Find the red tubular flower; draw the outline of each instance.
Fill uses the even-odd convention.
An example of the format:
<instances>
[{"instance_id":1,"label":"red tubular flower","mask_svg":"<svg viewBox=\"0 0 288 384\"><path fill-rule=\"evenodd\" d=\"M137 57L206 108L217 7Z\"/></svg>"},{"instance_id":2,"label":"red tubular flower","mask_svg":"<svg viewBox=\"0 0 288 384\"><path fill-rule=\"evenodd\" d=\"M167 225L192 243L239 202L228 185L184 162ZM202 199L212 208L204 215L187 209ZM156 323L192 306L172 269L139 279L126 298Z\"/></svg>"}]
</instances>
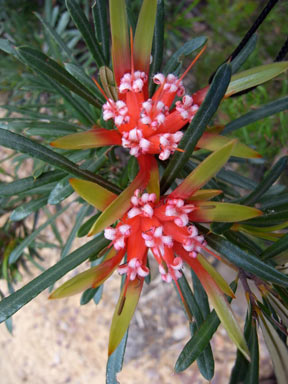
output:
<instances>
[{"instance_id":1,"label":"red tubular flower","mask_svg":"<svg viewBox=\"0 0 288 384\"><path fill-rule=\"evenodd\" d=\"M52 293L51 298L58 298L71 295L90 287L97 287L103 283L117 267L119 274L127 276L112 321L109 346L109 355L115 350L126 331L134 312L142 290L144 279L150 273L146 259L150 253L156 261L163 281L175 283L190 318L191 314L180 289L178 281L181 277L184 263L194 270L207 292L214 307L232 339L247 357L247 348L233 314L225 298L224 293L233 297L233 293L221 275L207 262L202 253L207 253L219 258L214 252L207 247L204 236L199 233L195 224L199 222L237 222L258 216L262 213L255 208L213 201L207 201L221 192L216 190L200 190L225 164L232 152L235 142L232 141L221 149L208 156L171 194L159 197L159 179L157 163L153 157L149 157L151 162L145 172L145 156L139 156L140 170L137 176L127 189L117 196L94 183L88 181L72 179L71 184L81 197L104 212L98 217L90 232L91 236L104 230L104 235L110 242L108 246L109 252L101 264L75 277ZM116 227L110 226L116 222Z\"/></svg>"}]
</instances>

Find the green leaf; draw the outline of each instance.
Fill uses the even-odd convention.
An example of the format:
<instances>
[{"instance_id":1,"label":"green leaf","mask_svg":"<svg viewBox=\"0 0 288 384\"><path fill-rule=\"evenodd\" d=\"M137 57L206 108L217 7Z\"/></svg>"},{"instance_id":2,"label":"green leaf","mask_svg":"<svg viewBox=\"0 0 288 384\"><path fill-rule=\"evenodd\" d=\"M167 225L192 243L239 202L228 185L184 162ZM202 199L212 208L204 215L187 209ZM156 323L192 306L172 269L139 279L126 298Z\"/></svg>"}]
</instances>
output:
<instances>
[{"instance_id":1,"label":"green leaf","mask_svg":"<svg viewBox=\"0 0 288 384\"><path fill-rule=\"evenodd\" d=\"M226 97L233 95L242 91L261 84L266 82L272 79L288 69L288 62L281 61L283 62L277 62L252 68L242 72L236 74L231 77L231 81L229 85L225 94Z\"/></svg>"},{"instance_id":2,"label":"green leaf","mask_svg":"<svg viewBox=\"0 0 288 384\"><path fill-rule=\"evenodd\" d=\"M100 216L101 212L98 213L92 216L84 223L82 225L79 229L77 235L77 236L81 238L82 237L86 236L89 232L94 223L99 216Z\"/></svg>"},{"instance_id":3,"label":"green leaf","mask_svg":"<svg viewBox=\"0 0 288 384\"><path fill-rule=\"evenodd\" d=\"M13 210L10 216L10 220L14 221L18 221L22 220L29 215L34 212L37 211L45 205L47 204L48 197L46 196L45 196L38 199L33 199L27 203L25 203L19 206L15 209Z\"/></svg>"},{"instance_id":4,"label":"green leaf","mask_svg":"<svg viewBox=\"0 0 288 384\"><path fill-rule=\"evenodd\" d=\"M134 38L134 57L135 69L149 73L150 59L154 30L156 14L157 6L157 0L143 0L142 4L138 19L137 25Z\"/></svg>"},{"instance_id":5,"label":"green leaf","mask_svg":"<svg viewBox=\"0 0 288 384\"><path fill-rule=\"evenodd\" d=\"M235 141L232 141L227 144L221 148L211 154L194 169L184 180L171 194L171 196L186 199L190 197L203 186L223 167L229 158L235 145Z\"/></svg>"},{"instance_id":6,"label":"green leaf","mask_svg":"<svg viewBox=\"0 0 288 384\"><path fill-rule=\"evenodd\" d=\"M126 281L123 287L117 304L114 313L110 330L109 342L108 353L109 356L113 353L120 343L125 334L128 329L131 320L134 314L142 289L144 279L127 280L129 282Z\"/></svg>"},{"instance_id":7,"label":"green leaf","mask_svg":"<svg viewBox=\"0 0 288 384\"><path fill-rule=\"evenodd\" d=\"M280 338L277 332L269 321L268 322L260 312L258 319L260 327L261 327L265 342L270 354L273 363L274 369L278 384L287 384L288 380L288 367L287 363L288 359L288 352L287 347Z\"/></svg>"},{"instance_id":8,"label":"green leaf","mask_svg":"<svg viewBox=\"0 0 288 384\"><path fill-rule=\"evenodd\" d=\"M100 287L94 288L89 288L83 292L83 293L80 300L80 305L85 305L91 301L94 297L99 289L101 289L101 285Z\"/></svg>"},{"instance_id":9,"label":"green leaf","mask_svg":"<svg viewBox=\"0 0 288 384\"><path fill-rule=\"evenodd\" d=\"M196 145L203 133L207 125L215 113L223 97L229 83L231 74L231 70L230 65L225 64L220 67L214 77L210 88L204 100L199 109L185 133L180 143L179 148L184 149L183 153L175 152L171 160L170 160L161 180L162 194L169 188L171 184L178 175L180 171L188 160Z\"/></svg>"},{"instance_id":10,"label":"green leaf","mask_svg":"<svg viewBox=\"0 0 288 384\"><path fill-rule=\"evenodd\" d=\"M0 144L5 147L10 148L23 153L26 153L35 158L42 160L47 163L63 170L77 177L83 178L90 181L95 182L108 189L115 192L115 193L119 193L121 190L101 177L79 168L78 165L72 162L65 157L51 150L36 142L19 135L0 128Z\"/></svg>"},{"instance_id":11,"label":"green leaf","mask_svg":"<svg viewBox=\"0 0 288 384\"><path fill-rule=\"evenodd\" d=\"M195 317L196 323L191 323L190 327L191 331L191 337L196 332L203 322L203 318L199 304L195 297L195 293L193 294L191 290L184 274L178 281L179 286L181 290L183 296L189 308L189 310L193 315ZM197 362L198 366L201 373L207 380L211 380L214 375L214 362L212 350L209 341L206 347L203 352L198 355Z\"/></svg>"},{"instance_id":12,"label":"green leaf","mask_svg":"<svg viewBox=\"0 0 288 384\"><path fill-rule=\"evenodd\" d=\"M266 248L261 255L262 260L267 260L272 258L284 251L287 250L288 244L288 234L285 234L283 237L269 247Z\"/></svg>"},{"instance_id":13,"label":"green leaf","mask_svg":"<svg viewBox=\"0 0 288 384\"><path fill-rule=\"evenodd\" d=\"M150 66L149 94L151 95L155 92L156 85L153 81L153 75L161 71L162 62L163 58L164 44L164 0L158 0L157 3L156 19L154 31L154 36L152 50L152 62Z\"/></svg>"},{"instance_id":14,"label":"green leaf","mask_svg":"<svg viewBox=\"0 0 288 384\"><path fill-rule=\"evenodd\" d=\"M96 95L98 100L102 103L104 104L106 101L94 82L93 81L85 72L83 68L77 65L69 63L65 63L64 65L66 70L90 91L92 95Z\"/></svg>"},{"instance_id":15,"label":"green leaf","mask_svg":"<svg viewBox=\"0 0 288 384\"><path fill-rule=\"evenodd\" d=\"M227 124L222 133L226 134L248 125L264 118L280 112L288 109L288 96L276 100L262 106L254 110L247 113Z\"/></svg>"},{"instance_id":16,"label":"green leaf","mask_svg":"<svg viewBox=\"0 0 288 384\"><path fill-rule=\"evenodd\" d=\"M232 69L232 73L233 73L237 72L242 65L243 65L250 55L254 50L256 46L257 39L257 35L254 33L250 38L242 49L239 53L231 62Z\"/></svg>"},{"instance_id":17,"label":"green leaf","mask_svg":"<svg viewBox=\"0 0 288 384\"><path fill-rule=\"evenodd\" d=\"M56 184L56 185L49 194L48 203L52 205L56 205L58 204L69 196L74 192L73 189L69 183L69 177L65 177Z\"/></svg>"},{"instance_id":18,"label":"green leaf","mask_svg":"<svg viewBox=\"0 0 288 384\"><path fill-rule=\"evenodd\" d=\"M288 286L288 277L278 271L273 267L265 263L256 257L246 251L244 251L223 238L214 234L210 234L205 237L208 244L220 254L222 255L233 264L240 268L253 274L265 280L276 284L282 286Z\"/></svg>"},{"instance_id":19,"label":"green leaf","mask_svg":"<svg viewBox=\"0 0 288 384\"><path fill-rule=\"evenodd\" d=\"M200 281L194 271L191 268L191 275L193 283L193 290L195 299L200 309L204 319L205 318L210 314L210 309L207 295Z\"/></svg>"},{"instance_id":20,"label":"green leaf","mask_svg":"<svg viewBox=\"0 0 288 384\"><path fill-rule=\"evenodd\" d=\"M0 322L4 321L20 309L48 287L49 287L71 270L73 269L90 257L98 253L106 246L107 242L102 236L98 236L73 252L67 257L66 257L48 269L39 276L34 279L22 288L4 299L0 303Z\"/></svg>"},{"instance_id":21,"label":"green leaf","mask_svg":"<svg viewBox=\"0 0 288 384\"><path fill-rule=\"evenodd\" d=\"M44 26L46 30L56 44L60 47L62 52L64 52L66 57L76 63L77 63L77 61L74 57L72 50L67 46L61 37L58 33L51 25L51 24L42 18L41 15L36 12L34 13L36 16Z\"/></svg>"},{"instance_id":22,"label":"green leaf","mask_svg":"<svg viewBox=\"0 0 288 384\"><path fill-rule=\"evenodd\" d=\"M176 362L175 367L175 371L178 373L183 371L192 364L206 347L220 324L220 321L214 309L207 317L203 323L184 347ZM237 285L235 283L231 284L231 287L235 293ZM228 303L232 300L228 298Z\"/></svg>"},{"instance_id":23,"label":"green leaf","mask_svg":"<svg viewBox=\"0 0 288 384\"><path fill-rule=\"evenodd\" d=\"M70 179L70 183L75 191L86 201L98 209L102 211L117 198L117 195L111 192L97 184L89 181L77 179Z\"/></svg>"},{"instance_id":24,"label":"green leaf","mask_svg":"<svg viewBox=\"0 0 288 384\"><path fill-rule=\"evenodd\" d=\"M251 356L251 362L249 365L248 371L245 379L244 384L254 384L259 382L259 344L256 325L254 321L253 320L252 325L251 334L248 343Z\"/></svg>"},{"instance_id":25,"label":"green leaf","mask_svg":"<svg viewBox=\"0 0 288 384\"><path fill-rule=\"evenodd\" d=\"M118 85L120 84L120 80L124 73L129 72L130 68L130 51L129 42L128 27L126 9L126 4L125 0L109 0L110 18L112 45L111 52L112 54L113 70L116 83Z\"/></svg>"},{"instance_id":26,"label":"green leaf","mask_svg":"<svg viewBox=\"0 0 288 384\"><path fill-rule=\"evenodd\" d=\"M120 343L116 349L108 358L106 369L106 384L120 384L117 380L117 373L119 373L122 369L122 368L124 357L127 342L128 334L128 330L127 330Z\"/></svg>"},{"instance_id":27,"label":"green leaf","mask_svg":"<svg viewBox=\"0 0 288 384\"><path fill-rule=\"evenodd\" d=\"M50 171L42 174L39 178L35 179L34 177L30 177L24 178L8 183L0 183L0 196L10 196L19 194L30 191L32 189L44 186L51 183L55 182L61 179L65 174L61 171Z\"/></svg>"},{"instance_id":28,"label":"green leaf","mask_svg":"<svg viewBox=\"0 0 288 384\"><path fill-rule=\"evenodd\" d=\"M109 66L110 56L110 40L109 38L110 34L108 22L107 4L107 0L97 0L92 6L92 12L95 30L97 37L97 39L102 48L103 55L105 59L105 64Z\"/></svg>"},{"instance_id":29,"label":"green leaf","mask_svg":"<svg viewBox=\"0 0 288 384\"><path fill-rule=\"evenodd\" d=\"M277 161L277 162L258 185L249 195L245 197L242 201L243 204L251 205L255 204L258 200L274 183L280 176L285 169L286 169L288 158L288 156L284 156Z\"/></svg>"},{"instance_id":30,"label":"green leaf","mask_svg":"<svg viewBox=\"0 0 288 384\"><path fill-rule=\"evenodd\" d=\"M173 54L166 64L163 70L163 73L167 75L167 74L172 73L178 68L179 64L181 64L184 57L189 55L203 46L207 42L207 38L204 36L200 36L202 37L197 37L187 42Z\"/></svg>"},{"instance_id":31,"label":"green leaf","mask_svg":"<svg viewBox=\"0 0 288 384\"><path fill-rule=\"evenodd\" d=\"M28 236L23 240L21 242L18 246L14 248L10 255L9 259L9 263L11 264L15 262L16 262L23 252L25 248L29 246L37 237L41 231L45 229L48 226L55 222L55 219L63 213L69 206L70 205L67 205L49 218L48 220L41 225Z\"/></svg>"},{"instance_id":32,"label":"green leaf","mask_svg":"<svg viewBox=\"0 0 288 384\"><path fill-rule=\"evenodd\" d=\"M93 105L101 109L101 104L97 100L80 82L73 77L61 66L58 63L39 51L29 47L17 48L20 55L28 65L38 73L39 72L55 80Z\"/></svg>"},{"instance_id":33,"label":"green leaf","mask_svg":"<svg viewBox=\"0 0 288 384\"><path fill-rule=\"evenodd\" d=\"M96 63L98 67L105 65L105 61L103 53L100 45L97 41L93 30L80 5L74 0L66 0L66 6L74 22L81 34Z\"/></svg>"},{"instance_id":34,"label":"green leaf","mask_svg":"<svg viewBox=\"0 0 288 384\"><path fill-rule=\"evenodd\" d=\"M67 256L71 248L73 242L81 225L83 221L85 216L87 215L89 208L89 206L83 205L80 209L76 216L75 223L68 237L64 247L63 248L61 254L61 258L63 258Z\"/></svg>"}]
</instances>

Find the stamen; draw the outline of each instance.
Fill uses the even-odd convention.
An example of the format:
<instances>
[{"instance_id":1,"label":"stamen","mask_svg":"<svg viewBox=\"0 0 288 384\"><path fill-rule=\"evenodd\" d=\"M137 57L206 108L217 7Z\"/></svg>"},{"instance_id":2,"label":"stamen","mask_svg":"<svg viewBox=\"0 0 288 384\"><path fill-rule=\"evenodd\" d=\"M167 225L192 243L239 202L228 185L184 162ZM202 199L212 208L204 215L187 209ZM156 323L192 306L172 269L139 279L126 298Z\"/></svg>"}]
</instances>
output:
<instances>
[{"instance_id":1,"label":"stamen","mask_svg":"<svg viewBox=\"0 0 288 384\"><path fill-rule=\"evenodd\" d=\"M178 82L179 80L179 82L183 80L183 79L193 66L198 60L202 54L203 54L207 47L207 45L205 45L197 55L185 71L179 79Z\"/></svg>"}]
</instances>

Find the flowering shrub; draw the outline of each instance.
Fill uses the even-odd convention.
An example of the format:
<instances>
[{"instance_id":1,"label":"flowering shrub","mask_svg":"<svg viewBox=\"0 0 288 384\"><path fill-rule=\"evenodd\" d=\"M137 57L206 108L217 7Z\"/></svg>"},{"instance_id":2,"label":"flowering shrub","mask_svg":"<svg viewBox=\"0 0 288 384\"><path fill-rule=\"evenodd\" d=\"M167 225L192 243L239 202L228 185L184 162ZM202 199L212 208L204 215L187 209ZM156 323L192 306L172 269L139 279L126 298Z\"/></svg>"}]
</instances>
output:
<instances>
[{"instance_id":1,"label":"flowering shrub","mask_svg":"<svg viewBox=\"0 0 288 384\"><path fill-rule=\"evenodd\" d=\"M66 0L67 9L77 28L76 36L82 37L93 59L71 47L49 21L38 15L50 38L49 51L54 59L31 47L16 47L7 40L0 41L0 48L31 68L36 76L28 77L28 84L37 86L36 92L57 93L55 114L49 107L43 112L38 102L36 112L22 108L22 118L6 117L6 124L0 130L0 144L35 159L35 176L0 184L0 194L5 210L12 212L9 220L23 220L48 204L57 206L75 191L82 199L74 199L83 205L77 216L75 225L64 248L64 258L28 284L0 302L0 320L4 321L41 292L85 260L98 258L98 264L62 284L49 296L53 300L100 287L116 269L122 277L122 287L111 325L108 351L107 382L115 382L118 370L112 362L116 359L122 363L129 326L145 282L149 285L151 257L155 260L163 281L175 285L190 323L196 329L177 360L175 370L180 373L197 359L202 375L209 380L214 376L214 359L209 343L220 321L239 350L232 375L234 382L258 382L257 324L261 327L273 361L279 382L286 382L288 377L284 362L288 354L279 334L287 336L287 276L279 269L287 262L284 252L287 246L287 192L285 186L273 185L286 167L287 157L281 158L258 184L234 171L225 169L226 163L262 161L255 150L223 134L227 128L214 124L213 118L222 100L264 83L288 69L288 62L278 62L238 72L239 64L244 62L251 52L250 39L238 54L218 69L210 85L190 94L184 88L182 80L206 49L206 37L196 38L187 43L162 67L162 48L164 28L163 1L143 0L135 32L129 27L124 0L109 0L112 70L110 66L109 32L107 23L108 7L105 1L98 1L92 10L96 33L90 25L81 7L73 0ZM10 247L4 243L6 265L14 266L26 247L31 247L37 235L70 206L64 204L63 208L33 232L17 245ZM247 316L244 336L230 306L240 280L247 297ZM236 272L236 279L230 286L209 261L211 254L215 259L228 263ZM78 227L79 235L95 236L86 244L67 256ZM257 110L235 120L234 127L241 126L261 117ZM184 266L199 280L198 291L192 292L185 277ZM185 72L181 73L181 56L199 51ZM237 378L233 377L241 365L248 368ZM70 60L63 66L58 59L59 53ZM257 297L251 290L249 282L254 282L258 290ZM92 206L95 214L82 224ZM210 312L207 296L214 310ZM58 95L65 104L57 103Z\"/></svg>"}]
</instances>

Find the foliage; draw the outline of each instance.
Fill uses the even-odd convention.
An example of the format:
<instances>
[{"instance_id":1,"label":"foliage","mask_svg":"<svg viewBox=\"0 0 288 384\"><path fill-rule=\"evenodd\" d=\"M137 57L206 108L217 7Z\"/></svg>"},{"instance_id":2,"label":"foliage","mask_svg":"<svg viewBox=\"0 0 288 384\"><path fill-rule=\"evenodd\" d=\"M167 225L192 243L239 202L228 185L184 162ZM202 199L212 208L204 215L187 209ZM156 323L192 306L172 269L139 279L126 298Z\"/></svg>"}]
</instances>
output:
<instances>
[{"instance_id":1,"label":"foliage","mask_svg":"<svg viewBox=\"0 0 288 384\"><path fill-rule=\"evenodd\" d=\"M179 372L187 368L196 360L203 376L210 381L214 374L214 362L210 342L221 321L238 350L230 382L257 382L259 357L258 342L258 324L261 328L272 358L278 383L287 383L287 348L283 341L287 335L287 229L288 223L287 188L278 181L287 167L287 157L281 157L269 170L269 162L257 152L269 158L275 154L274 150L268 150L262 139L251 141L247 126L279 112L281 121L285 123L286 98L277 99L285 93L285 82L278 88L271 81L268 88L261 85L287 70L288 62L251 64L248 58L255 43L253 35L233 61L220 66L210 84L197 91L190 86L193 100L180 94L183 58L193 56L195 63L205 50L206 36L197 36L179 47L179 40L184 37L176 31L177 26L191 26L186 17L196 10L197 1L184 9L185 1L176 5L177 17L173 22L168 20L167 47L176 51L163 61L164 19L164 1L137 1L126 4L124 0L119 0L99 1L90 9L88 1L66 0L53 7L51 0L45 0L44 15L35 14L44 31L23 40L22 24L14 30L14 20L3 13L5 31L0 40L1 61L6 63L3 79L4 89L9 90L9 102L3 106L7 114L0 119L0 145L13 151L8 161L13 161L15 174L8 174L10 181L0 182L1 215L5 218L0 235L1 277L7 280L10 295L0 302L0 318L11 330L10 316L85 260L91 260L91 268L69 280L53 292L49 298L60 298L83 291L81 305L93 299L99 303L103 284L116 268L123 274L122 288L112 321L107 368L107 383L117 383L116 374L121 370L129 326L143 286L151 278L146 258L148 250L154 256L163 280L174 282L188 318L192 335L176 362L175 370ZM29 262L38 266L39 249L45 247L62 247L61 260L14 293L13 285L19 278L19 265ZM244 288L248 300L244 337L229 304L237 294L237 284ZM57 217L78 206L74 225L64 245L57 226ZM148 100L148 92L153 104L160 102L159 123L153 126L145 113L131 96ZM235 280L230 287L208 260L208 255L220 258L235 271ZM86 244L69 254L72 243L77 234L95 236ZM242 172L253 167L266 170L259 183ZM18 173L21 163L27 160L32 162L32 176L23 178ZM51 225L57 245L41 239L41 232ZM212 12L222 16L223 10L216 1L208 3L208 22ZM184 261L192 273L193 293L181 269ZM201 82L207 85L210 74L203 58ZM173 73L171 84L173 98L164 92L168 73ZM260 133L271 139L272 129L266 119ZM134 83L134 62L137 70L142 71L141 82ZM132 77L131 87L121 80L127 71ZM250 1L246 7L240 2L245 12L252 12ZM252 87L258 88L243 97L241 93ZM219 53L223 62L228 55L222 48ZM176 6L167 1L168 14ZM128 111L116 115L125 103ZM240 24L241 18L238 13L233 22ZM233 139L235 130L242 128L242 132ZM39 214L46 216L44 222L38 222ZM282 132L277 140L285 142L285 136ZM192 21L202 22L199 14ZM231 2L225 1L222 6L229 7ZM246 145L238 141L237 137L243 138ZM32 231L27 223L32 218ZM143 135L135 131L135 123ZM273 102L267 89L272 90ZM110 39L108 15L112 34ZM219 22L218 34L223 27Z\"/></svg>"}]
</instances>

